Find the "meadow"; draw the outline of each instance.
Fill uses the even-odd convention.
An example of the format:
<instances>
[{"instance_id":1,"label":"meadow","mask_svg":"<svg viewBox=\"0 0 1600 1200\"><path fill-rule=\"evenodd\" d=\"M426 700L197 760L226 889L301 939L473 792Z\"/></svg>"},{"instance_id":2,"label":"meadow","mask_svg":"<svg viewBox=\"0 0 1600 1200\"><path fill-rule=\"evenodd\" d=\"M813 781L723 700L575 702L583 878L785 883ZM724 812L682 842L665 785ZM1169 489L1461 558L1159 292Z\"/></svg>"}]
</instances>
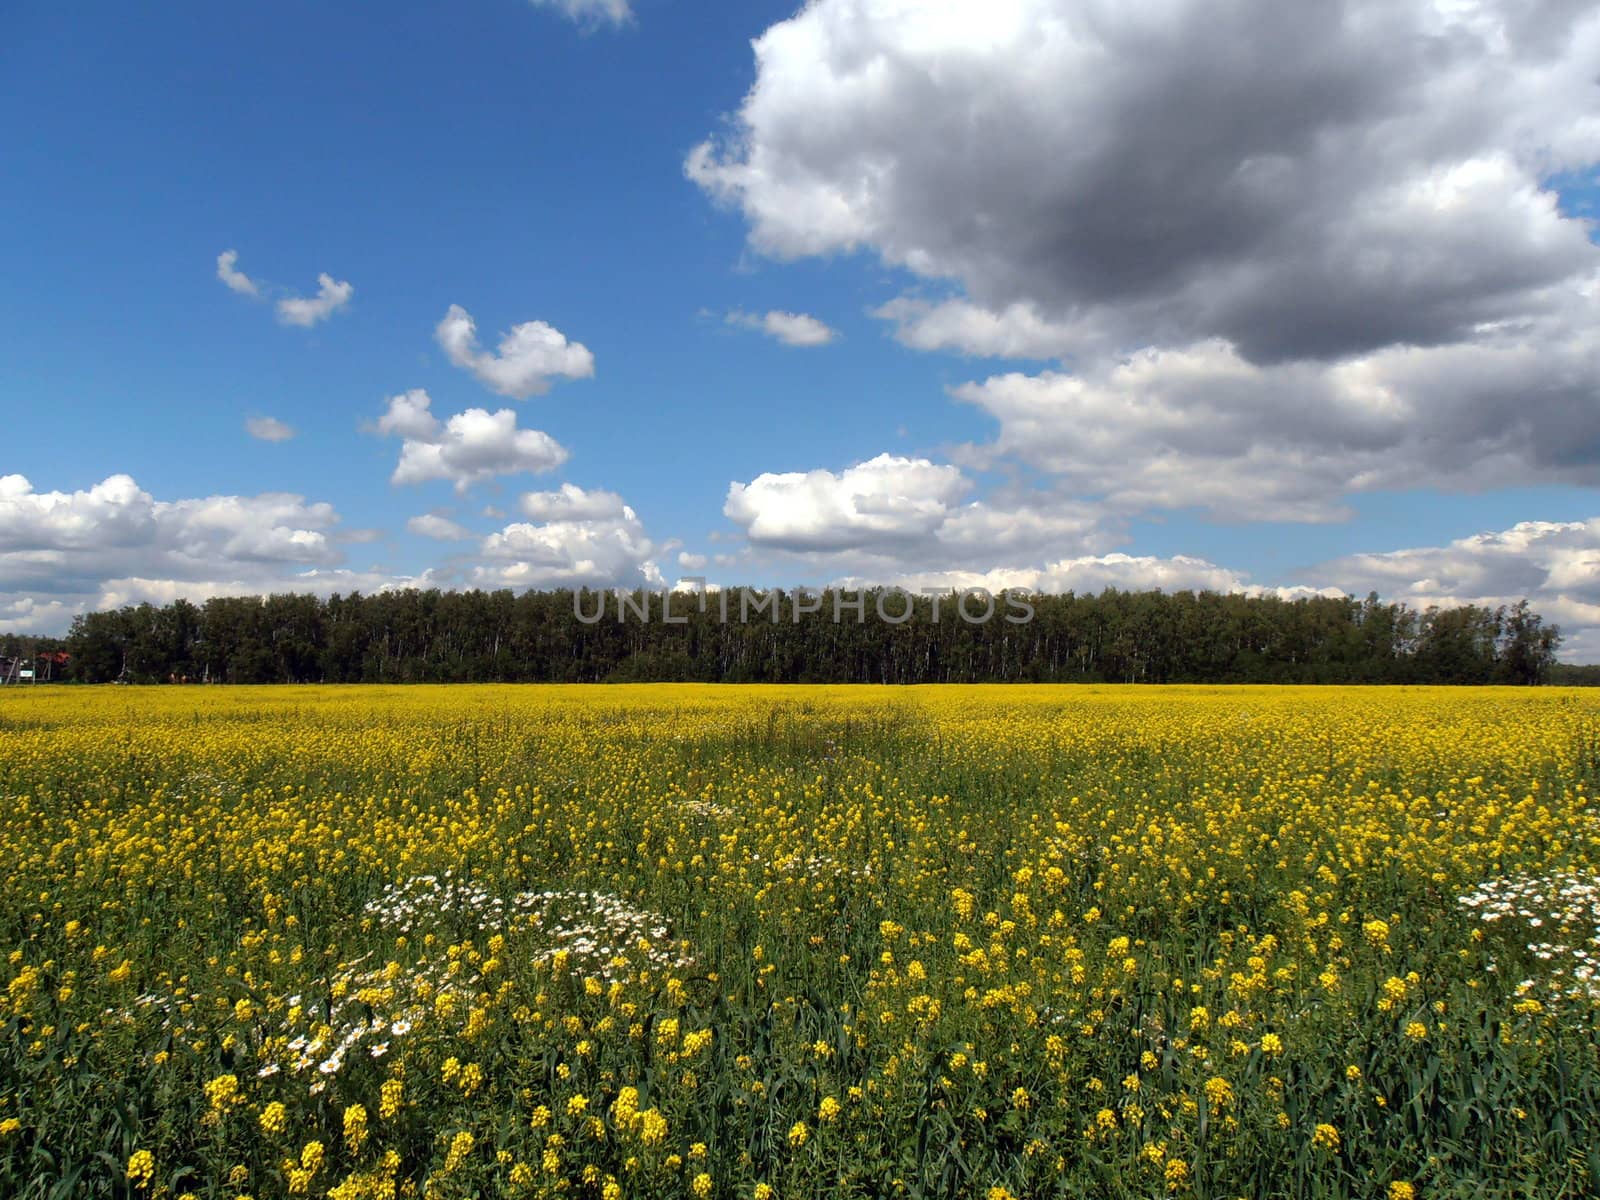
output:
<instances>
[{"instance_id":1,"label":"meadow","mask_svg":"<svg viewBox=\"0 0 1600 1200\"><path fill-rule=\"evenodd\" d=\"M15 688L0 692L0 873L5 1035L0 1051L0 1197L242 1197L906 1198L1561 1197L1600 1194L1600 807L1600 695L1580 690L980 686L906 689L647 685L604 687Z\"/></svg>"}]
</instances>

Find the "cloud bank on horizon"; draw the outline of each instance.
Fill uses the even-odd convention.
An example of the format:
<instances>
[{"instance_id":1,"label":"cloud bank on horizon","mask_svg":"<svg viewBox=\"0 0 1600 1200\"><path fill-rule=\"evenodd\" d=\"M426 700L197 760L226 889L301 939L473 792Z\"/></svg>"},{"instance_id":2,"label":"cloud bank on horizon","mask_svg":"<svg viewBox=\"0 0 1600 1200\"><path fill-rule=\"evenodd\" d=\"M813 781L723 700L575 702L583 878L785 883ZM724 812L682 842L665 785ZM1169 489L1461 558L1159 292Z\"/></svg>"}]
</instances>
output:
<instances>
[{"instance_id":1,"label":"cloud bank on horizon","mask_svg":"<svg viewBox=\"0 0 1600 1200\"><path fill-rule=\"evenodd\" d=\"M112 460L76 490L37 490L48 468L0 477L0 630L61 630L74 613L137 600L261 591L395 587L659 586L692 569L732 583L840 581L1092 591L1105 587L1379 594L1414 604L1509 603L1524 596L1569 634L1564 658L1600 658L1600 516L1554 520L1540 498L1557 488L1570 506L1600 484L1600 258L1591 211L1600 155L1600 9L1571 0L1349 0L1318 6L1178 0L1153 8L1086 0L984 0L920 7L883 0L813 0L762 30L723 73L751 72L747 92L722 84L720 127L696 110L681 116L678 167L645 183L743 244L707 269L729 297L709 306L680 285L685 269L629 242L629 268L655 284L605 299L621 315L605 325L580 273L515 278L472 306L500 333L483 341L455 274L417 272L419 318L384 327L393 365L362 392L325 398L342 409L339 435L300 417L235 416L262 454L293 455L319 438L346 437L372 503L381 551L342 529L340 511L305 488L158 500ZM899 384L891 403L919 431L906 447L863 419L831 439L786 436L761 374L816 372L823 407L838 360ZM215 254L214 296L272 304L280 326L317 329L319 354L389 302L403 271L361 290L323 271L307 297L245 273L233 248ZM729 420L715 380L726 370L773 431L694 462L716 493L680 507L651 410L663 403L686 429ZM682 17L613 0L530 0L545 26L602 62ZM1288 527L1336 549L1307 562L1191 551L1183 541L1295 544ZM640 333L663 322L667 306L758 337ZM489 248L563 236L507 215L482 233ZM1430 515L1422 538L1365 514L1456 508L1454 525ZM620 161L645 170L628 123L604 113ZM314 351L265 321L282 358ZM609 391L602 367L662 392ZM1494 526L1470 523L1486 497L1502 497ZM600 454L614 477L588 474Z\"/></svg>"}]
</instances>

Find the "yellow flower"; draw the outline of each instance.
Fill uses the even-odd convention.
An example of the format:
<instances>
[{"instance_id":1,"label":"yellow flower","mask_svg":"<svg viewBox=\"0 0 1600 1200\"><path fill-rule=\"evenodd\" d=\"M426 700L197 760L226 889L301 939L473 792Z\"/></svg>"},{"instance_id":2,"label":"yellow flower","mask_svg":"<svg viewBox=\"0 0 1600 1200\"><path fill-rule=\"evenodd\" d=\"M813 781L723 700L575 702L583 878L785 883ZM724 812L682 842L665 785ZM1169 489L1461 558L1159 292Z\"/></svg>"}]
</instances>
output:
<instances>
[{"instance_id":1,"label":"yellow flower","mask_svg":"<svg viewBox=\"0 0 1600 1200\"><path fill-rule=\"evenodd\" d=\"M287 1114L285 1106L282 1102L274 1101L267 1104L262 1110L258 1119L259 1126L262 1132L270 1136L282 1135L287 1126Z\"/></svg>"},{"instance_id":2,"label":"yellow flower","mask_svg":"<svg viewBox=\"0 0 1600 1200\"><path fill-rule=\"evenodd\" d=\"M1388 1200L1415 1200L1416 1190L1410 1182L1396 1180L1389 1184L1387 1194Z\"/></svg>"},{"instance_id":3,"label":"yellow flower","mask_svg":"<svg viewBox=\"0 0 1600 1200\"><path fill-rule=\"evenodd\" d=\"M642 1119L640 1141L647 1146L659 1146L665 1141L668 1131L668 1121L653 1107L640 1113Z\"/></svg>"},{"instance_id":4,"label":"yellow flower","mask_svg":"<svg viewBox=\"0 0 1600 1200\"><path fill-rule=\"evenodd\" d=\"M153 1154L148 1150L138 1150L131 1155L126 1166L126 1178L136 1189L144 1189L150 1186L154 1175L155 1165Z\"/></svg>"},{"instance_id":5,"label":"yellow flower","mask_svg":"<svg viewBox=\"0 0 1600 1200\"><path fill-rule=\"evenodd\" d=\"M704 1198L709 1196L713 1187L713 1180L710 1174L702 1172L694 1177L691 1186L691 1190L696 1197Z\"/></svg>"},{"instance_id":6,"label":"yellow flower","mask_svg":"<svg viewBox=\"0 0 1600 1200\"><path fill-rule=\"evenodd\" d=\"M1215 1108L1226 1108L1234 1101L1234 1091L1229 1081L1221 1077L1213 1077L1206 1082L1204 1089L1206 1097L1211 1106Z\"/></svg>"},{"instance_id":7,"label":"yellow flower","mask_svg":"<svg viewBox=\"0 0 1600 1200\"><path fill-rule=\"evenodd\" d=\"M204 1090L212 1110L222 1114L243 1102L238 1079L234 1074L225 1074L216 1077L205 1084Z\"/></svg>"},{"instance_id":8,"label":"yellow flower","mask_svg":"<svg viewBox=\"0 0 1600 1200\"><path fill-rule=\"evenodd\" d=\"M400 1110L403 1099L404 1084L402 1080L393 1078L385 1081L380 1089L379 1117L386 1120L393 1118Z\"/></svg>"},{"instance_id":9,"label":"yellow flower","mask_svg":"<svg viewBox=\"0 0 1600 1200\"><path fill-rule=\"evenodd\" d=\"M802 1121L793 1123L788 1133L788 1140L791 1146L796 1148L803 1147L809 1139L810 1131L807 1125Z\"/></svg>"},{"instance_id":10,"label":"yellow flower","mask_svg":"<svg viewBox=\"0 0 1600 1200\"><path fill-rule=\"evenodd\" d=\"M453 1136L443 1169L445 1173L453 1172L462 1164L473 1151L475 1144L475 1136L469 1131L460 1131Z\"/></svg>"},{"instance_id":11,"label":"yellow flower","mask_svg":"<svg viewBox=\"0 0 1600 1200\"><path fill-rule=\"evenodd\" d=\"M358 1154L367 1135L367 1111L362 1104L353 1104L346 1107L343 1114L343 1133L346 1144L352 1154Z\"/></svg>"},{"instance_id":12,"label":"yellow flower","mask_svg":"<svg viewBox=\"0 0 1600 1200\"><path fill-rule=\"evenodd\" d=\"M1315 1126L1312 1138L1312 1143L1315 1147L1329 1151L1336 1151L1340 1145L1340 1136L1335 1126L1325 1123L1320 1123Z\"/></svg>"}]
</instances>

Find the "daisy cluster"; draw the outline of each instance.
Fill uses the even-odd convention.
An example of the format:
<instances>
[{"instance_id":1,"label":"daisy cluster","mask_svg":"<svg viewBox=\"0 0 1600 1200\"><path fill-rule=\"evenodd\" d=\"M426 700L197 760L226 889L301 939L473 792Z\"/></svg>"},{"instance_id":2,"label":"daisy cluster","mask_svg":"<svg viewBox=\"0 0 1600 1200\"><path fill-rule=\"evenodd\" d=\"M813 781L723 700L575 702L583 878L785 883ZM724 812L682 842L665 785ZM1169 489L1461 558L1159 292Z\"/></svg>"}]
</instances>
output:
<instances>
[{"instance_id":1,"label":"daisy cluster","mask_svg":"<svg viewBox=\"0 0 1600 1200\"><path fill-rule=\"evenodd\" d=\"M1486 881L1459 898L1459 903L1487 925L1517 925L1527 938L1526 947L1540 962L1550 964L1550 979L1570 995L1600 998L1600 876L1557 873L1541 875L1524 875ZM1528 990L1534 983L1526 980L1520 990Z\"/></svg>"},{"instance_id":2,"label":"daisy cluster","mask_svg":"<svg viewBox=\"0 0 1600 1200\"><path fill-rule=\"evenodd\" d=\"M688 966L692 961L681 948L674 950L665 918L605 892L579 890L522 891L507 899L492 894L478 882L460 878L448 871L441 876L421 875L390 885L364 908L364 913L392 932L406 934L464 922L481 932L532 933L540 947L532 961L547 964L560 952L574 970L588 969L609 978L633 964L658 969Z\"/></svg>"}]
</instances>

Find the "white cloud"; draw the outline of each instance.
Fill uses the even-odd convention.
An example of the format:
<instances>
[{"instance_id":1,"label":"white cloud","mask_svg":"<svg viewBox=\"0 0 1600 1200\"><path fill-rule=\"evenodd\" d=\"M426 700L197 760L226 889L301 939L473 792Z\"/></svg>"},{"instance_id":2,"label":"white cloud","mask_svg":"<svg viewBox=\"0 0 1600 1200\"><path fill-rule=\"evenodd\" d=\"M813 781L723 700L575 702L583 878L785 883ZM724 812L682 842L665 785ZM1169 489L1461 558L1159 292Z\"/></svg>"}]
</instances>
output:
<instances>
[{"instance_id":1,"label":"white cloud","mask_svg":"<svg viewBox=\"0 0 1600 1200\"><path fill-rule=\"evenodd\" d=\"M0 476L0 610L12 613L17 628L48 631L59 626L59 618L108 603L107 596L124 594L114 584L125 580L163 581L173 595L204 594L207 587L227 585L236 594L287 589L307 572L337 569L343 558L334 530L339 518L332 506L291 494L225 495L164 501L155 499L127 475L113 475L88 490L39 492L21 475Z\"/></svg>"},{"instance_id":2,"label":"white cloud","mask_svg":"<svg viewBox=\"0 0 1600 1200\"><path fill-rule=\"evenodd\" d=\"M507 408L493 413L474 407L452 416L432 441L406 439L391 479L394 484L411 484L434 480L449 480L459 491L493 476L526 472L539 473L555 469L567 460L569 452L543 431L516 428L516 414Z\"/></svg>"},{"instance_id":3,"label":"white cloud","mask_svg":"<svg viewBox=\"0 0 1600 1200\"><path fill-rule=\"evenodd\" d=\"M292 439L295 435L295 429L283 422L273 417L254 417L247 419L245 425L246 431L252 438L270 442L280 442Z\"/></svg>"},{"instance_id":4,"label":"white cloud","mask_svg":"<svg viewBox=\"0 0 1600 1200\"><path fill-rule=\"evenodd\" d=\"M566 521L599 520L622 516L628 509L618 493L601 490L587 490L566 482L558 490L552 491L524 493L519 500L519 507L524 514L536 521Z\"/></svg>"},{"instance_id":5,"label":"white cloud","mask_svg":"<svg viewBox=\"0 0 1600 1200\"><path fill-rule=\"evenodd\" d=\"M518 428L516 412L507 408L492 413L480 408L469 408L441 424L431 412L429 395L420 388L389 398L384 415L367 428L372 432L403 438L400 455L390 481L397 485L447 479L460 491L499 475L546 472L562 465L570 453L544 431Z\"/></svg>"},{"instance_id":6,"label":"white cloud","mask_svg":"<svg viewBox=\"0 0 1600 1200\"><path fill-rule=\"evenodd\" d=\"M761 315L735 309L726 316L727 323L763 332L786 345L797 347L815 347L828 344L837 338L837 331L812 315L773 310Z\"/></svg>"},{"instance_id":7,"label":"white cloud","mask_svg":"<svg viewBox=\"0 0 1600 1200\"><path fill-rule=\"evenodd\" d=\"M677 557L679 566L687 570L697 571L705 568L709 561L705 555L697 554L685 551L679 553Z\"/></svg>"},{"instance_id":8,"label":"white cloud","mask_svg":"<svg viewBox=\"0 0 1600 1200\"><path fill-rule=\"evenodd\" d=\"M278 300L277 307L279 319L286 324L308 327L326 319L349 302L353 294L354 288L349 282L336 281L327 272L318 275L319 289L317 295L310 299L291 296Z\"/></svg>"},{"instance_id":9,"label":"white cloud","mask_svg":"<svg viewBox=\"0 0 1600 1200\"><path fill-rule=\"evenodd\" d=\"M385 414L371 427L376 433L429 442L438 435L440 427L430 408L431 399L425 389L412 389L404 393L396 395L387 400Z\"/></svg>"},{"instance_id":10,"label":"white cloud","mask_svg":"<svg viewBox=\"0 0 1600 1200\"><path fill-rule=\"evenodd\" d=\"M957 467L882 454L839 473L818 469L803 473L764 473L748 483L731 483L724 507L725 514L743 528L753 544L798 551L825 551L924 539L943 523L953 505L971 486Z\"/></svg>"},{"instance_id":11,"label":"white cloud","mask_svg":"<svg viewBox=\"0 0 1600 1200\"><path fill-rule=\"evenodd\" d=\"M374 593L398 588L439 586L439 582L429 571L413 576L399 575L380 569L313 568L265 577L253 575L195 581L157 578L129 577L107 580L85 609L102 610L143 603L163 605L182 599L198 605L211 598L290 593L326 596L336 592L346 594L351 592Z\"/></svg>"},{"instance_id":12,"label":"white cloud","mask_svg":"<svg viewBox=\"0 0 1600 1200\"><path fill-rule=\"evenodd\" d=\"M436 329L436 339L454 365L468 370L492 392L522 400L546 392L555 378L586 379L594 374L594 357L582 343L572 342L544 321L532 321L515 325L502 338L494 355L479 348L473 317L460 306L452 304Z\"/></svg>"},{"instance_id":13,"label":"white cloud","mask_svg":"<svg viewBox=\"0 0 1600 1200\"><path fill-rule=\"evenodd\" d=\"M625 587L662 586L664 581L653 557L663 548L650 540L636 513L613 492L586 491L569 484L555 492L529 493L522 497L522 510L538 517L535 523L513 523L484 539L480 554L489 561L472 575L475 585L489 587L621 586Z\"/></svg>"},{"instance_id":14,"label":"white cloud","mask_svg":"<svg viewBox=\"0 0 1600 1200\"><path fill-rule=\"evenodd\" d=\"M381 591L399 587L664 586L654 556L676 544L652 542L635 512L613 493L570 487L523 498L526 511L552 513L552 520L511 524L478 542L479 556L406 575L376 565L358 569L344 565L334 508L293 495L221 496L164 501L155 499L127 475L113 475L91 489L74 492L39 492L21 475L0 476L0 632L61 634L77 613L145 602L164 605L180 598L199 604L212 597L294 592L319 594ZM415 534L453 542L470 541L476 536L436 512L412 518L406 527Z\"/></svg>"},{"instance_id":15,"label":"white cloud","mask_svg":"<svg viewBox=\"0 0 1600 1200\"><path fill-rule=\"evenodd\" d=\"M838 473L821 469L800 473L766 473L747 483L731 483L723 512L742 529L752 549L803 558L832 572L876 572L879 578L908 571L985 570L1020 556L1064 551L1092 552L1115 542L1096 507L1053 494L1003 488L979 502L965 499L974 486L957 467L924 459L883 454Z\"/></svg>"},{"instance_id":16,"label":"white cloud","mask_svg":"<svg viewBox=\"0 0 1600 1200\"><path fill-rule=\"evenodd\" d=\"M467 529L456 522L437 514L429 513L411 517L407 522L406 527L408 531L415 535L442 541L457 541L470 540L474 535Z\"/></svg>"},{"instance_id":17,"label":"white cloud","mask_svg":"<svg viewBox=\"0 0 1600 1200\"><path fill-rule=\"evenodd\" d=\"M904 296L873 309L873 316L896 323L895 336L901 343L924 351L951 351L968 355L1050 360L1064 355L1082 342L1081 332L1069 322L1047 321L1031 303L1015 302L996 312L962 299L949 299L936 303Z\"/></svg>"},{"instance_id":18,"label":"white cloud","mask_svg":"<svg viewBox=\"0 0 1600 1200\"><path fill-rule=\"evenodd\" d=\"M553 8L581 26L591 28L604 24L619 26L631 23L633 16L628 0L530 0L534 7Z\"/></svg>"},{"instance_id":19,"label":"white cloud","mask_svg":"<svg viewBox=\"0 0 1600 1200\"><path fill-rule=\"evenodd\" d=\"M1164 590L1210 590L1227 592L1252 590L1243 574L1199 558L1181 555L1169 557L1135 556L1116 552L1103 555L1084 555L1060 559L1038 567L1002 567L984 571L927 571L899 576L891 582L915 591L924 588L986 588L994 593L1006 589L1053 593L1097 594L1110 587L1125 591Z\"/></svg>"},{"instance_id":20,"label":"white cloud","mask_svg":"<svg viewBox=\"0 0 1600 1200\"><path fill-rule=\"evenodd\" d=\"M355 291L350 283L336 280L329 274L323 273L318 276L319 288L317 296L307 299L290 294L281 296L276 303L278 318L284 324L309 327L327 318L348 303ZM259 298L267 286L253 279L236 269L238 252L230 248L217 256L217 278L236 293ZM276 293L282 289L272 288Z\"/></svg>"},{"instance_id":21,"label":"white cloud","mask_svg":"<svg viewBox=\"0 0 1600 1200\"><path fill-rule=\"evenodd\" d=\"M13 633L25 635L51 635L64 631L77 611L74 606L57 599L44 600L30 595L0 595L0 633Z\"/></svg>"},{"instance_id":22,"label":"white cloud","mask_svg":"<svg viewBox=\"0 0 1600 1200\"><path fill-rule=\"evenodd\" d=\"M1561 625L1567 638L1561 657L1583 661L1600 661L1600 517L1570 522L1524 521L1504 530L1486 532L1458 539L1441 546L1424 546L1383 553L1358 554L1326 562L1303 573L1307 578L1335 583L1355 594L1376 591L1388 599L1404 601L1416 608L1473 604L1495 607L1527 598L1539 614Z\"/></svg>"},{"instance_id":23,"label":"white cloud","mask_svg":"<svg viewBox=\"0 0 1600 1200\"><path fill-rule=\"evenodd\" d=\"M237 250L229 249L218 255L216 262L217 278L236 293L252 296L256 296L259 292L258 285L246 275L235 268L238 257Z\"/></svg>"}]
</instances>

